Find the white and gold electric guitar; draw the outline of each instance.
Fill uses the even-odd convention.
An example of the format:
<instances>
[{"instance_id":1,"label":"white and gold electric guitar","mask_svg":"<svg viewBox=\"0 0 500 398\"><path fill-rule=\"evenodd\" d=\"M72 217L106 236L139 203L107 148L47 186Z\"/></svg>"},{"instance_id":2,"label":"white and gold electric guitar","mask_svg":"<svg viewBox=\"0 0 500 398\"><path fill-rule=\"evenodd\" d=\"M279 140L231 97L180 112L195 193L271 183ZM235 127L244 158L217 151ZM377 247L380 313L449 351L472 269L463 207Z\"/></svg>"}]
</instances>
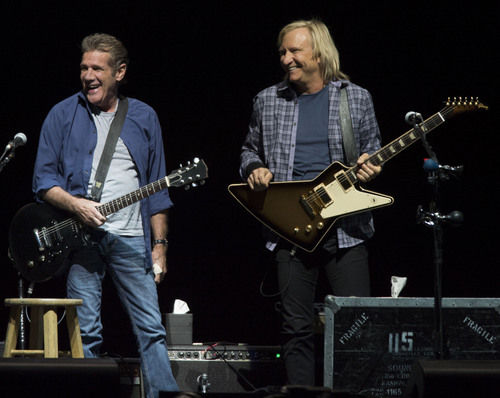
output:
<instances>
[{"instance_id":1,"label":"white and gold electric guitar","mask_svg":"<svg viewBox=\"0 0 500 398\"><path fill-rule=\"evenodd\" d=\"M312 252L337 220L341 217L374 209L392 204L393 197L362 189L356 175L359 166L347 167L339 162L334 162L314 179L306 181L271 182L269 188L260 192L254 192L245 184L233 184L228 187L230 194L247 210L262 223L270 229L299 248ZM446 106L440 111L407 132L369 157L368 162L377 166L381 165L421 138L419 130L426 134L453 116L464 112L489 108L477 100L459 99L445 101Z\"/></svg>"}]
</instances>

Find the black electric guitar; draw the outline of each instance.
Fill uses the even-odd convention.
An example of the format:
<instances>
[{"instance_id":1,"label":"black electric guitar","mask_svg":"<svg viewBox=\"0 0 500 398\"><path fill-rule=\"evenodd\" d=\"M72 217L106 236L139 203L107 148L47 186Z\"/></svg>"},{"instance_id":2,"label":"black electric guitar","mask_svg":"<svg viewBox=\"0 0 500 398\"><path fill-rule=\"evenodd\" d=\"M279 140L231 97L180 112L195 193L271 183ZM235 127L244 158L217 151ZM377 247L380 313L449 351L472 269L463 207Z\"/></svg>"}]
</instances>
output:
<instances>
[{"instance_id":1,"label":"black electric guitar","mask_svg":"<svg viewBox=\"0 0 500 398\"><path fill-rule=\"evenodd\" d=\"M339 162L334 162L313 180L290 182L271 182L269 188L260 192L254 192L245 184L233 184L228 187L230 194L247 210L262 223L279 235L296 246L310 252L314 251L325 235L339 218L393 204L393 197L362 189L356 176L358 166L347 167ZM370 156L369 162L377 166L381 165L421 138L421 133L426 134L450 118L463 112L489 108L476 100L447 100L445 108L418 125Z\"/></svg>"},{"instance_id":2,"label":"black electric guitar","mask_svg":"<svg viewBox=\"0 0 500 398\"><path fill-rule=\"evenodd\" d=\"M9 254L16 269L28 280L34 282L41 282L61 273L65 267L65 260L72 250L89 244L86 234L87 227L76 217L45 203L31 203L20 209L13 218L9 232ZM207 167L203 160L195 159L193 163L173 171L168 176L147 185L137 190L96 207L102 215L107 216L169 187L185 187L196 186L198 182L203 183L208 176Z\"/></svg>"}]
</instances>

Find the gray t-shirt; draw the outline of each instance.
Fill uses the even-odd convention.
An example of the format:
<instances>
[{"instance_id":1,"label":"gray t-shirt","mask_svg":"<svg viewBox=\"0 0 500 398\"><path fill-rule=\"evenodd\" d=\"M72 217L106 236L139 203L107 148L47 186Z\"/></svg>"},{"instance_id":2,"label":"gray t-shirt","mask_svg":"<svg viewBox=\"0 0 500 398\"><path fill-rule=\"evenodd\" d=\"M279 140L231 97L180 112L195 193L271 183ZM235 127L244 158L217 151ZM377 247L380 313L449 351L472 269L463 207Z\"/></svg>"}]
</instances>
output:
<instances>
[{"instance_id":1,"label":"gray t-shirt","mask_svg":"<svg viewBox=\"0 0 500 398\"><path fill-rule=\"evenodd\" d=\"M139 189L139 181L136 167L130 154L123 141L119 137L105 181L100 202L105 203ZM106 222L99 228L118 235L131 236L143 236L143 229L140 208L140 201L118 211L108 216ZM107 136L112 122L116 114L116 111L107 113L92 107L92 112L95 124L96 124L98 137L93 159L91 176L89 181L88 193L90 194L95 177L96 170L102 155Z\"/></svg>"}]
</instances>

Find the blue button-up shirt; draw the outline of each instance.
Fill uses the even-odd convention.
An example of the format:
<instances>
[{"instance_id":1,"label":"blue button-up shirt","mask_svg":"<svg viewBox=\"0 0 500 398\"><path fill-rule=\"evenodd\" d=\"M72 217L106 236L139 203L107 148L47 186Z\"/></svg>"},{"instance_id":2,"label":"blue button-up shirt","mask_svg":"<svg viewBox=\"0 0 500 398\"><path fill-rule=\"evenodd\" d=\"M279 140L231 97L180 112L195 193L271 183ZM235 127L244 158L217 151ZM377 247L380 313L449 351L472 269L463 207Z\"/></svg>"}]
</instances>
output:
<instances>
[{"instance_id":1,"label":"blue button-up shirt","mask_svg":"<svg viewBox=\"0 0 500 398\"><path fill-rule=\"evenodd\" d=\"M253 111L247 136L242 148L240 170L243 180L247 179L250 172L259 165L264 165L273 173L274 181L292 181L298 118L298 100L295 91L284 81L260 92L254 99ZM358 154L366 153L371 154L380 149L381 139L371 96L367 90L347 81L331 81L329 85L328 144L331 163L338 161L345 162L340 117L340 90L344 85L347 90L349 106ZM360 243L371 237L374 233L373 220L370 212L365 212L341 218L336 224L338 243L340 248L350 247ZM273 238L268 241L267 246L272 249L277 239Z\"/></svg>"},{"instance_id":2,"label":"blue button-up shirt","mask_svg":"<svg viewBox=\"0 0 500 398\"><path fill-rule=\"evenodd\" d=\"M97 130L84 95L80 92L64 100L53 107L46 118L42 127L33 178L33 190L38 201L40 192L58 186L73 195L86 196L88 188L94 152L97 142ZM161 127L156 113L149 105L129 97L129 107L120 137L128 149L137 168L140 187L165 177L165 161ZM146 249L150 254L151 230L150 216L173 206L167 188L141 201L141 212L143 224Z\"/></svg>"}]
</instances>

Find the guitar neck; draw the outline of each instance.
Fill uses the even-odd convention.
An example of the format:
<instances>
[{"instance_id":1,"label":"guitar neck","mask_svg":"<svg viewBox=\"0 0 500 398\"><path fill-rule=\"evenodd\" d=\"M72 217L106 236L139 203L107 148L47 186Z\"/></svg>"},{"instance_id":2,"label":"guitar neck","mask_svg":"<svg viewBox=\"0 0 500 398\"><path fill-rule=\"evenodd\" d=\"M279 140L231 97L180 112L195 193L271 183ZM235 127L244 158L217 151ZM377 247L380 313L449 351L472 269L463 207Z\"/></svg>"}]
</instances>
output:
<instances>
[{"instance_id":1,"label":"guitar neck","mask_svg":"<svg viewBox=\"0 0 500 398\"><path fill-rule=\"evenodd\" d=\"M446 116L444 115L446 108L445 109L437 113L404 134L381 149L370 157L368 161L377 166L381 165L392 158L417 141L422 138L422 134L426 134L428 133L446 121Z\"/></svg>"},{"instance_id":2,"label":"guitar neck","mask_svg":"<svg viewBox=\"0 0 500 398\"><path fill-rule=\"evenodd\" d=\"M448 119L454 115L455 110L453 106L447 106L437 113L421 123L387 145L369 157L367 161L376 166L380 166L407 148L415 142L422 138L422 134L428 133L443 123ZM346 172L349 178L353 182L357 182L356 173L360 167L356 165L348 169Z\"/></svg>"},{"instance_id":3,"label":"guitar neck","mask_svg":"<svg viewBox=\"0 0 500 398\"><path fill-rule=\"evenodd\" d=\"M167 188L170 186L169 177L165 177L161 179L140 188L134 191L97 207L98 210L102 215L107 216L150 196Z\"/></svg>"}]
</instances>

